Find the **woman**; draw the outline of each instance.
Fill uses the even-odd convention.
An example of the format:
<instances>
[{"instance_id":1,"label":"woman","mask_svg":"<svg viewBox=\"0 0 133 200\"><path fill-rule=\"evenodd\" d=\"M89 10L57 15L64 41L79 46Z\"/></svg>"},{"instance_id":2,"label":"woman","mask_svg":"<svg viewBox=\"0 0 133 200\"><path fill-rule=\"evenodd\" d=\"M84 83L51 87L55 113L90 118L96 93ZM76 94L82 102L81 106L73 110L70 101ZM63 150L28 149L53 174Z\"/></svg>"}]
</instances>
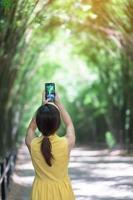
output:
<instances>
[{"instance_id":1,"label":"woman","mask_svg":"<svg viewBox=\"0 0 133 200\"><path fill-rule=\"evenodd\" d=\"M47 100L39 107L35 115L31 121L27 130L27 133L25 138L25 142L30 152L31 157L35 172L35 176L34 181L32 187L31 196L31 200L73 200L75 199L68 173L68 165L69 161L70 153L75 143L75 133L73 123L70 116L60 101L59 97L56 94L55 103L50 102ZM66 134L64 137L60 137L57 135L57 131L60 125L61 117L66 127ZM35 134L36 126L41 133L41 137L36 137Z\"/></svg>"}]
</instances>

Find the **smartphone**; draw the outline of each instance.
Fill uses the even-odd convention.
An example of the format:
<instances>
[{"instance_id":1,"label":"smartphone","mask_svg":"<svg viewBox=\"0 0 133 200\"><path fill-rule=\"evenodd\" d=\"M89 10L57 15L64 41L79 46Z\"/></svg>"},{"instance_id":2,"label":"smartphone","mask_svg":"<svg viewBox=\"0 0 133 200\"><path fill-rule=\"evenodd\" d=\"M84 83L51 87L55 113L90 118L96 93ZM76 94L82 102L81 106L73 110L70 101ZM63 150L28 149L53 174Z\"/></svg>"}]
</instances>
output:
<instances>
[{"instance_id":1,"label":"smartphone","mask_svg":"<svg viewBox=\"0 0 133 200\"><path fill-rule=\"evenodd\" d=\"M55 100L55 83L45 83L45 98L46 100L49 99L49 101L54 102Z\"/></svg>"}]
</instances>

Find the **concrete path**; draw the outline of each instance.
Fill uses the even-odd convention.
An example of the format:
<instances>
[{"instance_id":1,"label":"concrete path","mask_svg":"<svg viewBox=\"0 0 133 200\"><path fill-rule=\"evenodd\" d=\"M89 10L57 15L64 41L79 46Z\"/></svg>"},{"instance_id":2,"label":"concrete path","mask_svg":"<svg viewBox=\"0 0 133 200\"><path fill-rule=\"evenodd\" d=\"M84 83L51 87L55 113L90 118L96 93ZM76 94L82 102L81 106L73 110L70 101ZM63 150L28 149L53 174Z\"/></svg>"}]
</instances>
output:
<instances>
[{"instance_id":1,"label":"concrete path","mask_svg":"<svg viewBox=\"0 0 133 200\"><path fill-rule=\"evenodd\" d=\"M107 156L107 150L100 150L96 151L85 148L75 148L71 154L71 161L69 167L69 171L75 195L76 195L76 200L133 200L133 157ZM12 183L10 189L8 200L28 200L30 195L31 187L34 177L33 167L31 162L29 153L27 147L23 144L19 150L15 171L12 177Z\"/></svg>"}]
</instances>

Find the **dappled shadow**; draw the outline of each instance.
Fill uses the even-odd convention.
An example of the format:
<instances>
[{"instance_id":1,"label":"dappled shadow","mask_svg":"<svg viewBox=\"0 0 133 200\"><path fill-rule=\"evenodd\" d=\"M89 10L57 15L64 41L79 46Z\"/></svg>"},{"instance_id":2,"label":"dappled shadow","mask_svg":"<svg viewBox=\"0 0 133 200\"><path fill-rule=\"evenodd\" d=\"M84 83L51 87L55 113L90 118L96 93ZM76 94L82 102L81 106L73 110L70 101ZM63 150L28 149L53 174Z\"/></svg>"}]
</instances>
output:
<instances>
[{"instance_id":1,"label":"dappled shadow","mask_svg":"<svg viewBox=\"0 0 133 200\"><path fill-rule=\"evenodd\" d=\"M30 196L32 183L34 179L34 172L29 152L25 144L22 144L21 148L20 148L17 156L17 160L14 173L13 174L12 178L12 182L9 188L9 195L8 199L11 200L28 200Z\"/></svg>"},{"instance_id":2,"label":"dappled shadow","mask_svg":"<svg viewBox=\"0 0 133 200\"><path fill-rule=\"evenodd\" d=\"M76 198L76 200L129 200L133 199L133 172L132 168L133 162L133 157L112 156L108 156L108 150L95 150L84 148L76 148L72 151L71 155L69 167L69 172L72 182L72 184ZM28 200L29 198L34 177L34 173L32 164L29 153L27 147L23 144L19 151L15 171L12 178L12 184L10 188L11 191L8 200Z\"/></svg>"},{"instance_id":3,"label":"dappled shadow","mask_svg":"<svg viewBox=\"0 0 133 200\"><path fill-rule=\"evenodd\" d=\"M33 170L29 169L23 169L23 173L22 174L22 169L20 170L16 170L16 174L20 177L24 177L29 176L27 177L31 176L34 176Z\"/></svg>"},{"instance_id":4,"label":"dappled shadow","mask_svg":"<svg viewBox=\"0 0 133 200\"><path fill-rule=\"evenodd\" d=\"M133 159L132 157L112 156L108 156L107 151L99 150L100 151L92 150L84 150L80 148L76 148L71 155L71 159L69 171L70 172L74 190L77 198L75 199L80 200L84 199L91 200L128 200L133 199L133 191L132 187L133 179L133 173L132 169Z\"/></svg>"},{"instance_id":5,"label":"dappled shadow","mask_svg":"<svg viewBox=\"0 0 133 200\"><path fill-rule=\"evenodd\" d=\"M95 196L90 196L92 197L87 199L88 200L132 200L133 198L129 198L127 195L127 197L125 196L120 198L118 197L119 198L115 197L109 197L111 198L107 197L109 196L101 197L94 195ZM82 199L79 198L78 200L82 200ZM83 200L84 200L85 200L84 198Z\"/></svg>"}]
</instances>

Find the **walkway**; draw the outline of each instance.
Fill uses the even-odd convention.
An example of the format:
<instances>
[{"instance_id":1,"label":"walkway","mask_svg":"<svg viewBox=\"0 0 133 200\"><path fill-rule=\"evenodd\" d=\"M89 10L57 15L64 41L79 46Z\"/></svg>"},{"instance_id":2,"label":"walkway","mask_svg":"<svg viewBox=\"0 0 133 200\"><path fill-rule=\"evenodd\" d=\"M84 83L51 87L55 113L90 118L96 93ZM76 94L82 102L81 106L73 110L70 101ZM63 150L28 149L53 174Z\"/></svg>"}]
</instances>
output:
<instances>
[{"instance_id":1,"label":"walkway","mask_svg":"<svg viewBox=\"0 0 133 200\"><path fill-rule=\"evenodd\" d=\"M72 180L73 189L76 195L76 200L133 200L133 157L107 156L107 151L96 151L83 148L75 148L72 152L71 157L71 161L69 167L70 176ZM28 200L29 195L31 190L31 186L33 181L34 175L33 167L31 162L29 153L27 147L23 144L19 150L18 157L14 174L13 173L12 183L10 187L10 191L8 199L11 200Z\"/></svg>"}]
</instances>

